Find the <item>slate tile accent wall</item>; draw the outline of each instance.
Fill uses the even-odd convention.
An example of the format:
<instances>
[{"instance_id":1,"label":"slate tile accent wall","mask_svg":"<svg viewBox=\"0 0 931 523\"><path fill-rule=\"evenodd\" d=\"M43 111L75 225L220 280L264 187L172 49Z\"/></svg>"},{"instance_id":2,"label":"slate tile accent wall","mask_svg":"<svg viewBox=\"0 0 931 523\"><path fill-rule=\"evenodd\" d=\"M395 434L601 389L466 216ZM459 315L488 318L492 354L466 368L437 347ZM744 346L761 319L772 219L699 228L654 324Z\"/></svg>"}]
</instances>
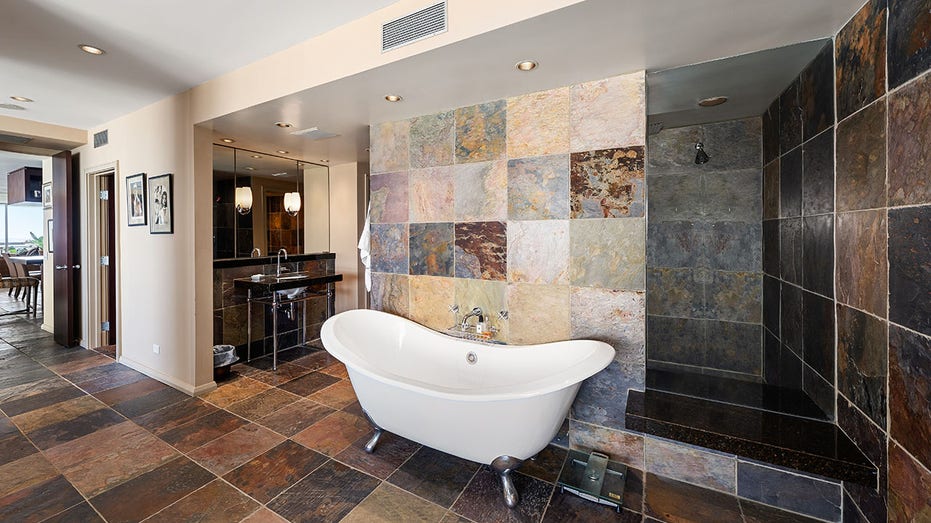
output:
<instances>
[{"instance_id":1,"label":"slate tile accent wall","mask_svg":"<svg viewBox=\"0 0 931 523\"><path fill-rule=\"evenodd\" d=\"M931 286L931 62L931 3L927 0L871 0L849 21L836 37L837 120L836 177L837 188L836 241L838 424L880 470L878 484L873 488L849 484L843 485L850 503L851 521L915 521L931 518L931 450Z\"/></svg>"},{"instance_id":2,"label":"slate tile accent wall","mask_svg":"<svg viewBox=\"0 0 931 523\"><path fill-rule=\"evenodd\" d=\"M623 433L628 388L644 388L645 290L645 73L635 73L458 108L401 121L376 124L371 127L371 170L373 287L371 307L398 314L443 332L476 305L499 331L496 339L521 344L584 338L607 341L618 351L614 364L584 383L569 416L615 434ZM737 314L741 304L721 297L719 307ZM577 434L570 430L570 443L579 444ZM637 440L638 436L618 436L618 441ZM499 318L499 311L508 311L507 319ZM721 251L730 247L720 238ZM458 304L459 315L449 309ZM745 232L726 232L735 237Z\"/></svg>"},{"instance_id":3,"label":"slate tile accent wall","mask_svg":"<svg viewBox=\"0 0 931 523\"><path fill-rule=\"evenodd\" d=\"M764 361L775 367L762 372L769 383L794 388L800 385L831 418L835 410L834 272L835 268L835 162L833 45L828 43L779 97L773 101L763 120L769 128L763 130L763 150L772 151L764 168L767 178L762 188L765 205L762 225L764 233L763 253L764 259L763 271L771 289L767 295L778 302L763 304L773 319L764 325L770 343L765 344Z\"/></svg>"},{"instance_id":4,"label":"slate tile accent wall","mask_svg":"<svg viewBox=\"0 0 931 523\"><path fill-rule=\"evenodd\" d=\"M647 234L647 352L649 365L701 373L712 373L758 381L762 379L762 310L764 250L762 244L767 233L762 226L762 127L760 118L748 119L664 130L649 137L649 163L647 167L649 224ZM695 142L702 142L711 159L707 164L694 164Z\"/></svg>"}]
</instances>

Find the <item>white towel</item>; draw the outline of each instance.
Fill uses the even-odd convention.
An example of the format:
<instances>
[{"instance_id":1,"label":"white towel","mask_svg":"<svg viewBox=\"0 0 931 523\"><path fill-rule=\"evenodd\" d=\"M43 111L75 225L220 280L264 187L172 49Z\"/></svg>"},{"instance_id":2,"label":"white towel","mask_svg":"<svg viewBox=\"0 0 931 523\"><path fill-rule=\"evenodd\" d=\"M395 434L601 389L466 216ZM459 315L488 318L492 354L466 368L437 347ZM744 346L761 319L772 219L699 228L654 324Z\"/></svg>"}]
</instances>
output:
<instances>
[{"instance_id":1,"label":"white towel","mask_svg":"<svg viewBox=\"0 0 931 523\"><path fill-rule=\"evenodd\" d=\"M358 247L360 254L360 260L365 267L364 276L366 291L371 292L372 283L371 276L371 255L370 250L371 246L370 223L370 203L366 213L366 217L362 233L359 240Z\"/></svg>"}]
</instances>

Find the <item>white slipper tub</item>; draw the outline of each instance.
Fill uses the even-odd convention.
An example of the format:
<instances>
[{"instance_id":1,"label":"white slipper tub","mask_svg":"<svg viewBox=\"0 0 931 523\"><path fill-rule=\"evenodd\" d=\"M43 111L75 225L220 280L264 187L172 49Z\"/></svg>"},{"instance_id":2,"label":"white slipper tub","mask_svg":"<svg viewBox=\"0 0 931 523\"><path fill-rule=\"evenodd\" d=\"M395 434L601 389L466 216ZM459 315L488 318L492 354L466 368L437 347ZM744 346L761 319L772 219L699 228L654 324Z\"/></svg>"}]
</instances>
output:
<instances>
[{"instance_id":1,"label":"white slipper tub","mask_svg":"<svg viewBox=\"0 0 931 523\"><path fill-rule=\"evenodd\" d=\"M524 346L491 345L463 340L444 335L401 317L377 311L360 309L341 313L328 319L322 327L321 338L327 351L346 365L351 382L362 407L377 432L365 449L372 452L383 429L422 444L465 459L492 465L501 477L507 504L513 507L518 500L509 472L543 450L556 434L568 412L582 381L604 369L614 358L614 349L606 343L588 340L576 340Z\"/></svg>"}]
</instances>

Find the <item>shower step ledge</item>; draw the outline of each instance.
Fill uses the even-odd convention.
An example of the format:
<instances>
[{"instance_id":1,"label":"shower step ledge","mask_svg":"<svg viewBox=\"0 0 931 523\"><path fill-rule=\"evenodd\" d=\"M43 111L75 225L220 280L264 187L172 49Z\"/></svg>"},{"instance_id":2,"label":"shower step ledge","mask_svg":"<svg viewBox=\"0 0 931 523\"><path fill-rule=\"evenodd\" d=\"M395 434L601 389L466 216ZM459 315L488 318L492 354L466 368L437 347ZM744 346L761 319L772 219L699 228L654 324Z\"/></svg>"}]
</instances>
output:
<instances>
[{"instance_id":1,"label":"shower step ledge","mask_svg":"<svg viewBox=\"0 0 931 523\"><path fill-rule=\"evenodd\" d=\"M877 483L877 470L840 428L831 422L815 420L653 390L642 391L630 390L626 415L626 428L635 431L735 455L739 457L788 468L837 480L847 481L875 487Z\"/></svg>"}]
</instances>

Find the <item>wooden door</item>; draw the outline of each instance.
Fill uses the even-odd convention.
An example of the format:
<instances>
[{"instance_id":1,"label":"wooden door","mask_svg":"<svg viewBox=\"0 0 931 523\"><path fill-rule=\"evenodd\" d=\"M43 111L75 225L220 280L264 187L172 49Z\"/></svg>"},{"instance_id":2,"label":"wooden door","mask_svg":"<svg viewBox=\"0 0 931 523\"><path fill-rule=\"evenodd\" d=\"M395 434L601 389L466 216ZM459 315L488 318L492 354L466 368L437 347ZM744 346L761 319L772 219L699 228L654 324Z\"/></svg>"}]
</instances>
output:
<instances>
[{"instance_id":1,"label":"wooden door","mask_svg":"<svg viewBox=\"0 0 931 523\"><path fill-rule=\"evenodd\" d=\"M54 231L53 235L54 287L54 338L59 344L69 347L77 345L81 339L80 316L80 227L79 181L78 156L73 156L69 150L52 156L53 202L53 219Z\"/></svg>"}]
</instances>

